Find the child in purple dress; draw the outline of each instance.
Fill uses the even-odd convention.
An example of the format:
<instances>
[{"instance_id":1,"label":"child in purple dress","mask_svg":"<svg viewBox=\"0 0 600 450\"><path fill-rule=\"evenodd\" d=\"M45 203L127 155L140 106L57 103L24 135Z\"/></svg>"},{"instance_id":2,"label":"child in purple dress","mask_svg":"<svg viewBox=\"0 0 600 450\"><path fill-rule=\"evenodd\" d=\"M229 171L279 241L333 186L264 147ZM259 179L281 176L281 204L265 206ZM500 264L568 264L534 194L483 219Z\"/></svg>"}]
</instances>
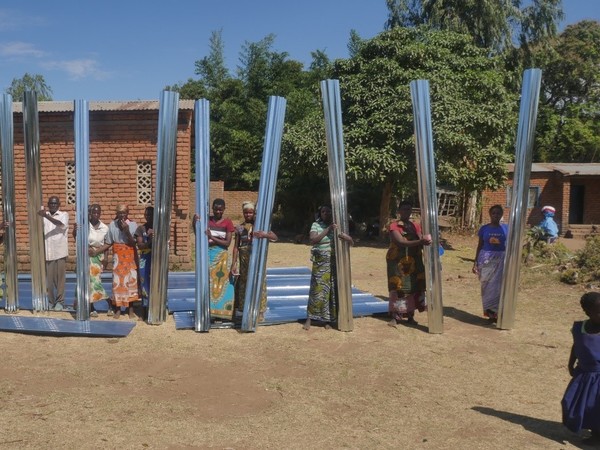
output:
<instances>
[{"instance_id":1,"label":"child in purple dress","mask_svg":"<svg viewBox=\"0 0 600 450\"><path fill-rule=\"evenodd\" d=\"M573 377L567 388L562 401L563 424L570 430L577 433L584 429L591 429L591 437L585 439L585 443L595 445L600 444L600 292L590 292L583 295L580 302L582 307L589 320L575 322L572 329L573 343L568 365L569 373Z\"/></svg>"}]
</instances>

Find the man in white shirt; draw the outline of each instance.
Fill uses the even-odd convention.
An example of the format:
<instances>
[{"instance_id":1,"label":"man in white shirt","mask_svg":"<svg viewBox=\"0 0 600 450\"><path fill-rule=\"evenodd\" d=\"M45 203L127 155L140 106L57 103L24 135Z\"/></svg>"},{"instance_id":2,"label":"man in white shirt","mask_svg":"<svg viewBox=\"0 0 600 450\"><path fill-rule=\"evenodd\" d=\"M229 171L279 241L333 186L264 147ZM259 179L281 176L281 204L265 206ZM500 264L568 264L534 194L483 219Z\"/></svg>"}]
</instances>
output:
<instances>
[{"instance_id":1,"label":"man in white shirt","mask_svg":"<svg viewBox=\"0 0 600 450\"><path fill-rule=\"evenodd\" d=\"M63 310L64 306L65 276L66 278L66 261L68 254L68 213L59 210L60 204L58 197L53 196L48 199L48 210L41 209L38 213L43 218L47 283L47 292L50 309L57 311Z\"/></svg>"}]
</instances>

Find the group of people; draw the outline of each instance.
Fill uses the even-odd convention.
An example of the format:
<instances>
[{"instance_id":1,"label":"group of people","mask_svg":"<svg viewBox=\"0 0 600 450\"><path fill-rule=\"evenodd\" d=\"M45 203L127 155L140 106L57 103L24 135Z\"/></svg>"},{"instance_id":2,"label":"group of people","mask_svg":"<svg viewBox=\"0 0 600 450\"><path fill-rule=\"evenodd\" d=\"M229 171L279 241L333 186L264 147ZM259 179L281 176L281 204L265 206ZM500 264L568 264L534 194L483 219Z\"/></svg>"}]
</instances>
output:
<instances>
[{"instance_id":1,"label":"group of people","mask_svg":"<svg viewBox=\"0 0 600 450\"><path fill-rule=\"evenodd\" d=\"M278 238L274 231L255 230L256 206L252 201L244 201L242 205L243 222L235 226L231 220L224 217L226 205L224 199L218 198L212 202L212 213L208 220L205 233L208 238L209 252L209 269L211 317L229 320L239 321L243 314L250 257L255 239L267 239L271 242L275 242ZM258 321L262 322L267 308L266 277L262 282L261 298L259 308ZM233 239L234 244L232 255L233 260L230 269L228 262L228 249ZM196 224L200 217L196 214L193 219L193 229L196 234Z\"/></svg>"},{"instance_id":2,"label":"group of people","mask_svg":"<svg viewBox=\"0 0 600 450\"><path fill-rule=\"evenodd\" d=\"M92 307L91 316L98 316L93 306L96 301L109 298L99 278L108 263L107 253L111 247L113 252L112 315L118 319L122 307L128 308L130 318L134 316L132 303L141 300L147 308L150 278L153 229L153 207L146 207L145 223L139 226L129 219L127 205L118 205L114 219L108 226L100 221L101 211L100 205L92 204L89 210L90 300ZM271 230L255 230L256 207L251 201L242 204L243 222L234 227L232 220L223 217L225 203L223 199L215 199L206 232L209 242L211 315L236 320L243 312L250 257L254 239L278 240ZM575 433L585 429L592 431L587 443L600 446L600 293L590 292L583 295L580 302L588 320L575 322L572 328L573 343L567 367L572 378L562 400L563 424ZM419 224L411 220L412 203L404 200L399 206L399 218L389 225L390 243L386 256L389 297L390 325L395 327L401 321L415 323L414 314L427 308L425 297L425 273L422 255L423 248L432 244L431 236L423 236ZM331 207L321 206L310 231L312 270L306 320L303 327L306 331L316 322L328 329L337 322L338 302L336 282L336 236L353 246L353 237L342 232L334 233L339 228L333 221ZM473 271L480 279L483 313L492 322L497 321L508 228L502 221L504 210L499 204L489 208L490 222L480 227ZM62 310L64 306L64 287L67 246L68 214L60 210L60 200L54 196L48 199L48 209L38 211L44 222L48 300L53 310ZM266 309L266 284L263 280L259 319L263 320ZM228 250L233 238L233 263L228 271ZM550 207L543 207L545 219L552 218L555 211ZM559 231L550 222L550 238ZM194 232L198 218L194 215ZM10 225L2 222L3 230ZM74 226L73 237L78 232Z\"/></svg>"},{"instance_id":3,"label":"group of people","mask_svg":"<svg viewBox=\"0 0 600 450\"><path fill-rule=\"evenodd\" d=\"M91 204L89 210L88 255L90 259L90 280L89 284L90 316L97 317L98 313L93 304L101 300L106 300L109 304L108 315L117 319L121 316L122 307L126 309L130 318L135 318L134 303L141 302L146 317L150 287L151 255L153 231L153 207L147 207L144 214L145 223L139 226L128 217L130 211L126 205L118 205L114 219L107 225L100 220L102 211L99 204ZM65 308L65 292L66 262L68 255L68 241L69 219L68 213L60 210L60 202L59 197L53 196L48 199L47 209L43 208L37 213L43 219L47 293L50 310L61 311ZM102 284L101 274L108 267L108 251L112 249L112 296L108 295ZM78 227L76 223L71 234L76 238ZM75 298L75 309L79 304Z\"/></svg>"}]
</instances>

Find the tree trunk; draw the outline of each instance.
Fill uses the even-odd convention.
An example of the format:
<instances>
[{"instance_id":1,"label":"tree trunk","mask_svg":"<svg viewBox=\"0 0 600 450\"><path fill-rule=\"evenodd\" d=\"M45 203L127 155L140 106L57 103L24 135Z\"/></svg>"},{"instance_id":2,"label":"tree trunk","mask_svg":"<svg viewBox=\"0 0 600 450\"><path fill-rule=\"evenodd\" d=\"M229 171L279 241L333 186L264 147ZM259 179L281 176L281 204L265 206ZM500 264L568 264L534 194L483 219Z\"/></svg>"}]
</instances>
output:
<instances>
[{"instance_id":1,"label":"tree trunk","mask_svg":"<svg viewBox=\"0 0 600 450\"><path fill-rule=\"evenodd\" d=\"M384 241L384 232L383 234L384 227L387 231L387 226L390 213L390 203L392 195L392 183L388 178L385 182L382 192L381 197L379 215L379 240Z\"/></svg>"},{"instance_id":2,"label":"tree trunk","mask_svg":"<svg viewBox=\"0 0 600 450\"><path fill-rule=\"evenodd\" d=\"M464 222L463 224L466 229L473 229L477 226L479 221L477 216L478 210L478 200L479 196L477 191L472 191L467 194L467 197L464 203L465 208L463 216L464 218Z\"/></svg>"}]
</instances>

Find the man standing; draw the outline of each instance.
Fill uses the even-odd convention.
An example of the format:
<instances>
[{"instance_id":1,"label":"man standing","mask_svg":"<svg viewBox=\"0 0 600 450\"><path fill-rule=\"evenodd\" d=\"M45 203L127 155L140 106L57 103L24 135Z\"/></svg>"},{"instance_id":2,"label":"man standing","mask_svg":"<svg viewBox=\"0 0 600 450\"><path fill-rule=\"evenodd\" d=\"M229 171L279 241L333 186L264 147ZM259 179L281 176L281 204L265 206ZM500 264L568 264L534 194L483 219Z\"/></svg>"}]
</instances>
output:
<instances>
[{"instance_id":1,"label":"man standing","mask_svg":"<svg viewBox=\"0 0 600 450\"><path fill-rule=\"evenodd\" d=\"M58 197L53 196L48 199L48 210L41 209L38 213L43 218L45 247L46 270L47 280L47 292L50 309L57 311L63 310L64 306L65 276L66 278L66 261L68 254L68 213L59 210L60 204Z\"/></svg>"}]
</instances>

